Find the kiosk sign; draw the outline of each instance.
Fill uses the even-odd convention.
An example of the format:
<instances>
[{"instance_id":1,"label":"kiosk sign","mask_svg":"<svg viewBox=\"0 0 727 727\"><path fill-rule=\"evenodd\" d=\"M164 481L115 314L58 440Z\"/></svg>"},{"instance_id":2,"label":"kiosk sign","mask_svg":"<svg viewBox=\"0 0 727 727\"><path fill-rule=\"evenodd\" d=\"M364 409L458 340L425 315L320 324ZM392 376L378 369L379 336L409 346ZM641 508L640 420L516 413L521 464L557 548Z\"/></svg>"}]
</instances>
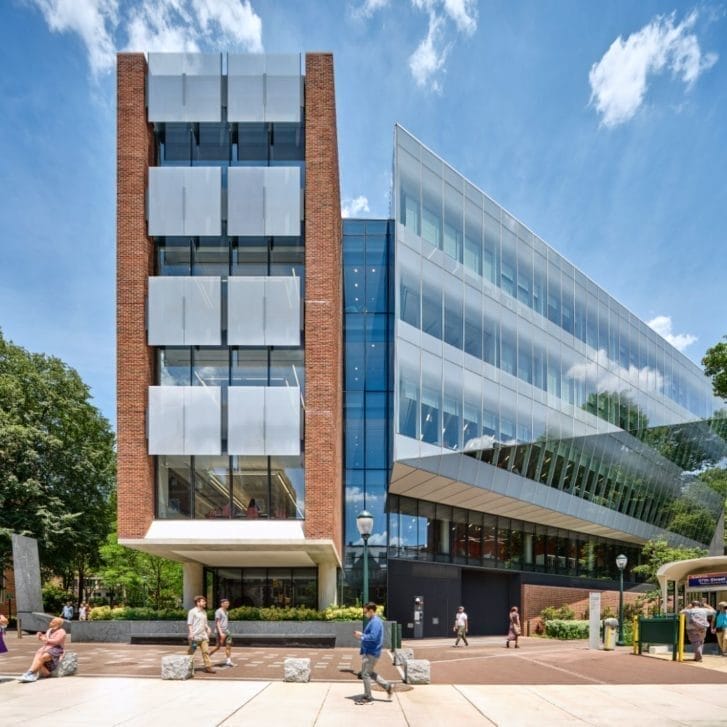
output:
<instances>
[{"instance_id":1,"label":"kiosk sign","mask_svg":"<svg viewBox=\"0 0 727 727\"><path fill-rule=\"evenodd\" d=\"M691 589L695 589L713 587L722 587L727 589L727 573L718 573L716 574L710 574L692 575L688 576L688 587Z\"/></svg>"}]
</instances>

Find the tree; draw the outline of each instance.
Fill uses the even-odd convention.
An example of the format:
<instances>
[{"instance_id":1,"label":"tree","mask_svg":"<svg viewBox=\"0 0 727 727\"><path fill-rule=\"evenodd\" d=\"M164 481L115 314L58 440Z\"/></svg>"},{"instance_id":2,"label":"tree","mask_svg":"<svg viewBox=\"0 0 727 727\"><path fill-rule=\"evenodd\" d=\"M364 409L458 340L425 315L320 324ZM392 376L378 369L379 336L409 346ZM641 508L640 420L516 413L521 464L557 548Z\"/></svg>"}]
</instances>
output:
<instances>
[{"instance_id":1,"label":"tree","mask_svg":"<svg viewBox=\"0 0 727 727\"><path fill-rule=\"evenodd\" d=\"M112 591L112 602L122 602L130 606L152 606L157 609L177 606L182 590L182 564L167 559L131 549L119 544L116 533L110 533L100 551L103 564L98 572L104 584Z\"/></svg>"},{"instance_id":2,"label":"tree","mask_svg":"<svg viewBox=\"0 0 727 727\"><path fill-rule=\"evenodd\" d=\"M633 572L644 577L649 583L657 583L656 573L661 566L669 562L704 557L708 550L700 548L691 548L680 546L672 546L664 539L649 540L642 549L642 556L645 562L633 568Z\"/></svg>"},{"instance_id":3,"label":"tree","mask_svg":"<svg viewBox=\"0 0 727 727\"><path fill-rule=\"evenodd\" d=\"M708 349L702 361L706 375L712 378L713 384L713 391L715 396L727 399L727 336L725 336L725 341L721 341Z\"/></svg>"},{"instance_id":4,"label":"tree","mask_svg":"<svg viewBox=\"0 0 727 727\"><path fill-rule=\"evenodd\" d=\"M77 571L81 579L86 569L97 558L98 548L110 530L113 514L110 501L115 485L114 435L108 422L90 402L90 392L76 371L57 358L29 352L5 339L0 330L0 567L8 563L10 554L10 534L18 532L38 539L43 568L68 579Z\"/></svg>"},{"instance_id":5,"label":"tree","mask_svg":"<svg viewBox=\"0 0 727 727\"><path fill-rule=\"evenodd\" d=\"M634 433L648 428L648 417L628 395L614 391L590 394L582 408L594 415L611 423L628 432Z\"/></svg>"}]
</instances>

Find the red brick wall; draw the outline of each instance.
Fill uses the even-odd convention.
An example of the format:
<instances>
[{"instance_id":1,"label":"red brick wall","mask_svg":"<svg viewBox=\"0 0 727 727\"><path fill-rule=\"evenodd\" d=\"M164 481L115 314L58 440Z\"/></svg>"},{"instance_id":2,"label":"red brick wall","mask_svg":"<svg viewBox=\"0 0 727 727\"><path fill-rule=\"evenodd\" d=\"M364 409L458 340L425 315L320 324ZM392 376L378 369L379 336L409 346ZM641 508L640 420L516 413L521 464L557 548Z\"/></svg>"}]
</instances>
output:
<instances>
[{"instance_id":1,"label":"red brick wall","mask_svg":"<svg viewBox=\"0 0 727 727\"><path fill-rule=\"evenodd\" d=\"M117 74L117 427L118 533L120 538L137 538L145 534L153 518L154 507L153 460L148 456L145 428L148 386L153 383L154 365L153 350L146 345L145 304L148 277L153 271L153 243L146 233L145 204L148 166L154 163L154 150L151 126L146 121L145 96L146 62L143 54L119 54Z\"/></svg>"},{"instance_id":2,"label":"red brick wall","mask_svg":"<svg viewBox=\"0 0 727 727\"><path fill-rule=\"evenodd\" d=\"M342 552L343 491L342 484L343 411L342 316L342 240L333 58L329 53L306 54L305 102L306 148L305 229L306 235L305 351L306 361L306 407L305 422L306 508L305 532L307 538L333 538L340 557Z\"/></svg>"},{"instance_id":3,"label":"red brick wall","mask_svg":"<svg viewBox=\"0 0 727 727\"><path fill-rule=\"evenodd\" d=\"M619 592L615 590L605 590L581 588L575 588L526 584L521 587L521 610L523 623L528 622L532 632L543 608L569 606L575 613L576 618L583 618L589 603L589 592L601 592L601 609L610 608L614 614L618 614L619 598ZM624 592L624 603L634 603L641 594Z\"/></svg>"}]
</instances>

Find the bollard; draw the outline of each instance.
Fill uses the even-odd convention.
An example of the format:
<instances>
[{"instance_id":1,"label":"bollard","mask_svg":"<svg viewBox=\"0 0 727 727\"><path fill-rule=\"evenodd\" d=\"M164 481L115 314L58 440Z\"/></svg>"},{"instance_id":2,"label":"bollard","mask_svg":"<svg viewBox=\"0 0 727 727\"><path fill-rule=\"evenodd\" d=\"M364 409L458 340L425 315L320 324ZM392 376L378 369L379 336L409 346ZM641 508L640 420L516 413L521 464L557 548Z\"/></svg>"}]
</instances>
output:
<instances>
[{"instance_id":1,"label":"bollard","mask_svg":"<svg viewBox=\"0 0 727 727\"><path fill-rule=\"evenodd\" d=\"M21 619L17 613L16 614L16 618L17 638L21 640L22 636Z\"/></svg>"}]
</instances>

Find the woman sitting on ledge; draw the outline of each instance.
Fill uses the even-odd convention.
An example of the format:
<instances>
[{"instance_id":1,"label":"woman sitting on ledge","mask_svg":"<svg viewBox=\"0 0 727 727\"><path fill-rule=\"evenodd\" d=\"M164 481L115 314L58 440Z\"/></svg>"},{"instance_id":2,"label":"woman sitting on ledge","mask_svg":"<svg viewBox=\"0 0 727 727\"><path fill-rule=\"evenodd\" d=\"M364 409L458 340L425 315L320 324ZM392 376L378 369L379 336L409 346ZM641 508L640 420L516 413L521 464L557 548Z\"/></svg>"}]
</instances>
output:
<instances>
[{"instance_id":1,"label":"woman sitting on ledge","mask_svg":"<svg viewBox=\"0 0 727 727\"><path fill-rule=\"evenodd\" d=\"M49 677L57 667L64 653L64 645L67 634L63 628L63 618L57 617L50 621L49 628L45 634L38 632L36 637L44 644L36 651L30 668L18 679L23 682L34 682L40 677Z\"/></svg>"}]
</instances>

